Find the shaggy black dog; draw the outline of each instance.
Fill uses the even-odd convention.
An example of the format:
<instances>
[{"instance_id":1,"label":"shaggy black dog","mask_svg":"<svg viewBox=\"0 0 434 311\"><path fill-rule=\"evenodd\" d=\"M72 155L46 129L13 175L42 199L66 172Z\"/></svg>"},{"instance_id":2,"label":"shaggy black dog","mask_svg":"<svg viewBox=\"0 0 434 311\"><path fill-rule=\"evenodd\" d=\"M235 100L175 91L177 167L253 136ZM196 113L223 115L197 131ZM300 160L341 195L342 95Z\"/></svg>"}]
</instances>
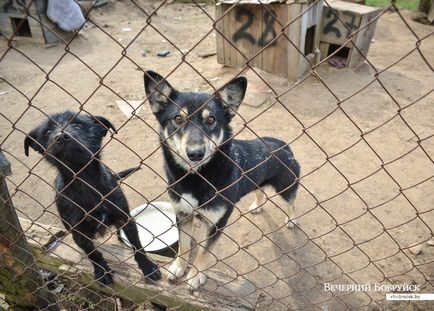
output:
<instances>
[{"instance_id":1,"label":"shaggy black dog","mask_svg":"<svg viewBox=\"0 0 434 311\"><path fill-rule=\"evenodd\" d=\"M76 244L84 250L94 265L95 277L102 284L107 285L113 282L112 272L107 263L100 252L96 250L92 240L110 226L115 226L118 230L122 228L133 247L135 260L145 276L153 280L158 280L161 276L158 266L148 259L139 240L136 224L131 219L127 201L123 192L118 184L119 179L126 176L134 170L127 170L117 174L113 173L100 161L100 151L103 138L111 127L115 132L114 126L105 118L79 114L68 111L49 116L43 123L28 134L24 141L25 153L28 157L29 147L44 155L48 162L57 168L58 174L55 180L55 187L57 192L56 205L64 226L71 231Z\"/></svg>"}]
</instances>

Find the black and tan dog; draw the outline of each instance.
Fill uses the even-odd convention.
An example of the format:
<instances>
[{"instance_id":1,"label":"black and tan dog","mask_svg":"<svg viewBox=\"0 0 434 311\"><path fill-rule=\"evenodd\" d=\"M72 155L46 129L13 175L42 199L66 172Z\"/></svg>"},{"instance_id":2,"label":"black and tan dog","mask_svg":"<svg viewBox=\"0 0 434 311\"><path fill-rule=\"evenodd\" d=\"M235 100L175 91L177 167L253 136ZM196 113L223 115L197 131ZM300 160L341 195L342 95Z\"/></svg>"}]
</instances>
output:
<instances>
[{"instance_id":1,"label":"black and tan dog","mask_svg":"<svg viewBox=\"0 0 434 311\"><path fill-rule=\"evenodd\" d=\"M169 268L168 279L179 278L185 273L191 241L193 215L198 214L208 225L208 238L204 248L200 249L187 277L188 283L193 290L206 282L206 275L202 272L209 268L211 254L209 250L220 235L232 212L235 204L246 194L256 190L256 200L249 209L256 212L264 202L264 193L262 187L270 185L288 202L288 226L293 226L294 222L290 220L294 215L294 200L296 196L300 167L286 143L277 139L268 137L252 140L233 140L230 123L243 100L248 82L244 77L235 78L214 94L191 92L180 92L176 90L158 74L148 70L144 75L145 90L153 112L161 126L161 140L165 162L165 168L168 179L170 198L177 216L180 237L178 256Z\"/></svg>"},{"instance_id":2,"label":"black and tan dog","mask_svg":"<svg viewBox=\"0 0 434 311\"><path fill-rule=\"evenodd\" d=\"M55 180L55 188L57 192L56 201L58 212L66 229L72 232L73 239L86 253L94 265L95 277L102 284L107 285L113 282L111 270L100 252L96 250L92 240L111 226L123 229L134 250L134 257L146 278L157 281L162 276L157 266L147 258L140 242L136 225L131 219L127 201L123 192L118 184L120 178L124 177L134 170L127 170L117 174L111 171L101 162L100 153L103 138L110 128L115 130L114 126L105 118L79 114L70 111L66 111L48 117L41 125L31 131L24 140L25 154L29 155L29 147L44 155L47 161L58 169L58 174Z\"/></svg>"}]
</instances>

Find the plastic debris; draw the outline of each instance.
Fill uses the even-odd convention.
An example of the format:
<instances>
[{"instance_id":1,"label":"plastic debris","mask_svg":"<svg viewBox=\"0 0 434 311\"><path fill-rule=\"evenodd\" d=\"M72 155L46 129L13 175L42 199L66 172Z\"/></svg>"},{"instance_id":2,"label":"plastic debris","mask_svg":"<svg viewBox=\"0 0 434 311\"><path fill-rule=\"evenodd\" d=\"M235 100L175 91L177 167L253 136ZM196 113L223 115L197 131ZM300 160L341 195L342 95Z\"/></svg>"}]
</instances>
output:
<instances>
[{"instance_id":1,"label":"plastic debris","mask_svg":"<svg viewBox=\"0 0 434 311\"><path fill-rule=\"evenodd\" d=\"M134 111L134 115L138 114L142 108L144 106L142 105L143 101L139 100L123 101L125 100L118 100L115 102L123 114L128 118L132 117Z\"/></svg>"},{"instance_id":2,"label":"plastic debris","mask_svg":"<svg viewBox=\"0 0 434 311\"><path fill-rule=\"evenodd\" d=\"M200 52L199 51L198 56L202 58L207 58L215 55L218 53L215 51L209 51L207 52Z\"/></svg>"},{"instance_id":3,"label":"plastic debris","mask_svg":"<svg viewBox=\"0 0 434 311\"><path fill-rule=\"evenodd\" d=\"M422 246L420 245L416 245L416 246L409 248L409 250L412 254L417 255L419 255L422 251Z\"/></svg>"},{"instance_id":4,"label":"plastic debris","mask_svg":"<svg viewBox=\"0 0 434 311\"><path fill-rule=\"evenodd\" d=\"M79 5L73 0L49 0L47 8L47 16L63 30L66 31L74 31L78 29L85 23L85 19L83 15Z\"/></svg>"},{"instance_id":5,"label":"plastic debris","mask_svg":"<svg viewBox=\"0 0 434 311\"><path fill-rule=\"evenodd\" d=\"M162 50L158 52L157 51L157 56L161 57L165 57L169 55L170 53L170 51L166 50Z\"/></svg>"}]
</instances>

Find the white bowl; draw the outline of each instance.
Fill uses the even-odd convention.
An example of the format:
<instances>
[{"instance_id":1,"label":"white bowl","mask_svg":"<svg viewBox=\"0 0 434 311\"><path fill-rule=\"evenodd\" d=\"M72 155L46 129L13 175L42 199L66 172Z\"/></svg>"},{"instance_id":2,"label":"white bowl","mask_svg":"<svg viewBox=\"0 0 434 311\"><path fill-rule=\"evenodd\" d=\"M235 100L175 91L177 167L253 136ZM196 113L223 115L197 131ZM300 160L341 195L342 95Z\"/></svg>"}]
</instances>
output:
<instances>
[{"instance_id":1,"label":"white bowl","mask_svg":"<svg viewBox=\"0 0 434 311\"><path fill-rule=\"evenodd\" d=\"M176 217L174 212L170 203L166 202L152 202L149 204L143 204L129 212L136 222L141 243L145 250L149 252L157 252L173 245L179 241L179 234L176 225ZM131 247L131 246L123 230L121 230L120 235L124 242Z\"/></svg>"}]
</instances>

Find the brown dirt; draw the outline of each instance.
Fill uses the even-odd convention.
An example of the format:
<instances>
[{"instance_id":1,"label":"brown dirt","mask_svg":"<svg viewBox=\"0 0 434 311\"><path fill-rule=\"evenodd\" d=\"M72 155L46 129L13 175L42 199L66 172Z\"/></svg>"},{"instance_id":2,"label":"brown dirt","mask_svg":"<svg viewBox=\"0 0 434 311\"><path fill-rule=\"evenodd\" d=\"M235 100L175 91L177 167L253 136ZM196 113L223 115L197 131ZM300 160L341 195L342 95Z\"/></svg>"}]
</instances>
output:
<instances>
[{"instance_id":1,"label":"brown dirt","mask_svg":"<svg viewBox=\"0 0 434 311\"><path fill-rule=\"evenodd\" d=\"M283 226L285 203L272 193L262 213L255 215L246 214L252 195L239 202L225 234L216 247L215 254L223 260L215 267L235 276L240 274L259 288L254 295L258 310L282 310L287 308L339 310L369 304L371 299L384 300L385 292L341 293L329 300L331 295L322 288L324 282L344 283L354 281L360 284L380 282L413 283L422 285L423 292L432 292L434 248L424 243L433 236L434 224L433 160L434 152L434 96L432 91L434 74L422 58L421 53L432 66L434 62L433 27L411 22L410 12L403 12L404 19L420 38L431 35L420 43L420 51L414 51L397 64L390 66L414 49L417 40L397 13L385 13L379 21L368 57L371 65L365 64L356 70L336 69L324 64L317 69L320 80L311 76L290 90L291 83L256 69L247 73L252 85L240 110L242 118L235 119L234 126L240 137L274 136L289 142L302 167L302 183L297 202L297 213L300 229L289 230ZM51 225L60 224L53 202L54 192L51 186L56 172L35 153L26 158L23 151L24 135L47 114L65 109L83 109L93 114L107 116L120 130L108 140L103 155L104 162L116 171L142 163L142 170L128 179L124 188L132 207L153 200L168 200L156 130L158 125L146 103L138 117L127 120L114 103L117 99L144 100L143 70L152 69L170 77L171 84L182 90L211 90L207 80L217 88L240 71L217 64L216 56L204 59L198 53L215 50L215 35L211 32L213 20L204 13L214 16L214 6L206 5L201 8L188 4L165 4L144 31L147 17L130 2L118 1L115 6L106 6L95 11L92 18L107 34L96 27L87 28L66 50L62 44L48 49L36 44L17 43L0 62L0 75L24 95L0 80L0 90L9 92L0 96L0 146L11 161L14 174L9 180L9 188L20 216ZM259 76L267 82L279 96L278 102L268 93L255 91L263 88ZM422 252L416 256L405 249L414 244L422 244ZM170 57L160 58L155 55L159 49L171 49ZM430 93L397 115L398 105L404 107ZM7 41L0 41L0 53L7 51ZM156 3L138 1L148 10ZM380 306L391 308L398 305L379 301ZM181 53L193 48L183 60ZM427 303L416 306L429 310ZM130 27L132 32L122 32L124 27ZM145 49L150 49L146 56L142 55Z\"/></svg>"}]
</instances>

